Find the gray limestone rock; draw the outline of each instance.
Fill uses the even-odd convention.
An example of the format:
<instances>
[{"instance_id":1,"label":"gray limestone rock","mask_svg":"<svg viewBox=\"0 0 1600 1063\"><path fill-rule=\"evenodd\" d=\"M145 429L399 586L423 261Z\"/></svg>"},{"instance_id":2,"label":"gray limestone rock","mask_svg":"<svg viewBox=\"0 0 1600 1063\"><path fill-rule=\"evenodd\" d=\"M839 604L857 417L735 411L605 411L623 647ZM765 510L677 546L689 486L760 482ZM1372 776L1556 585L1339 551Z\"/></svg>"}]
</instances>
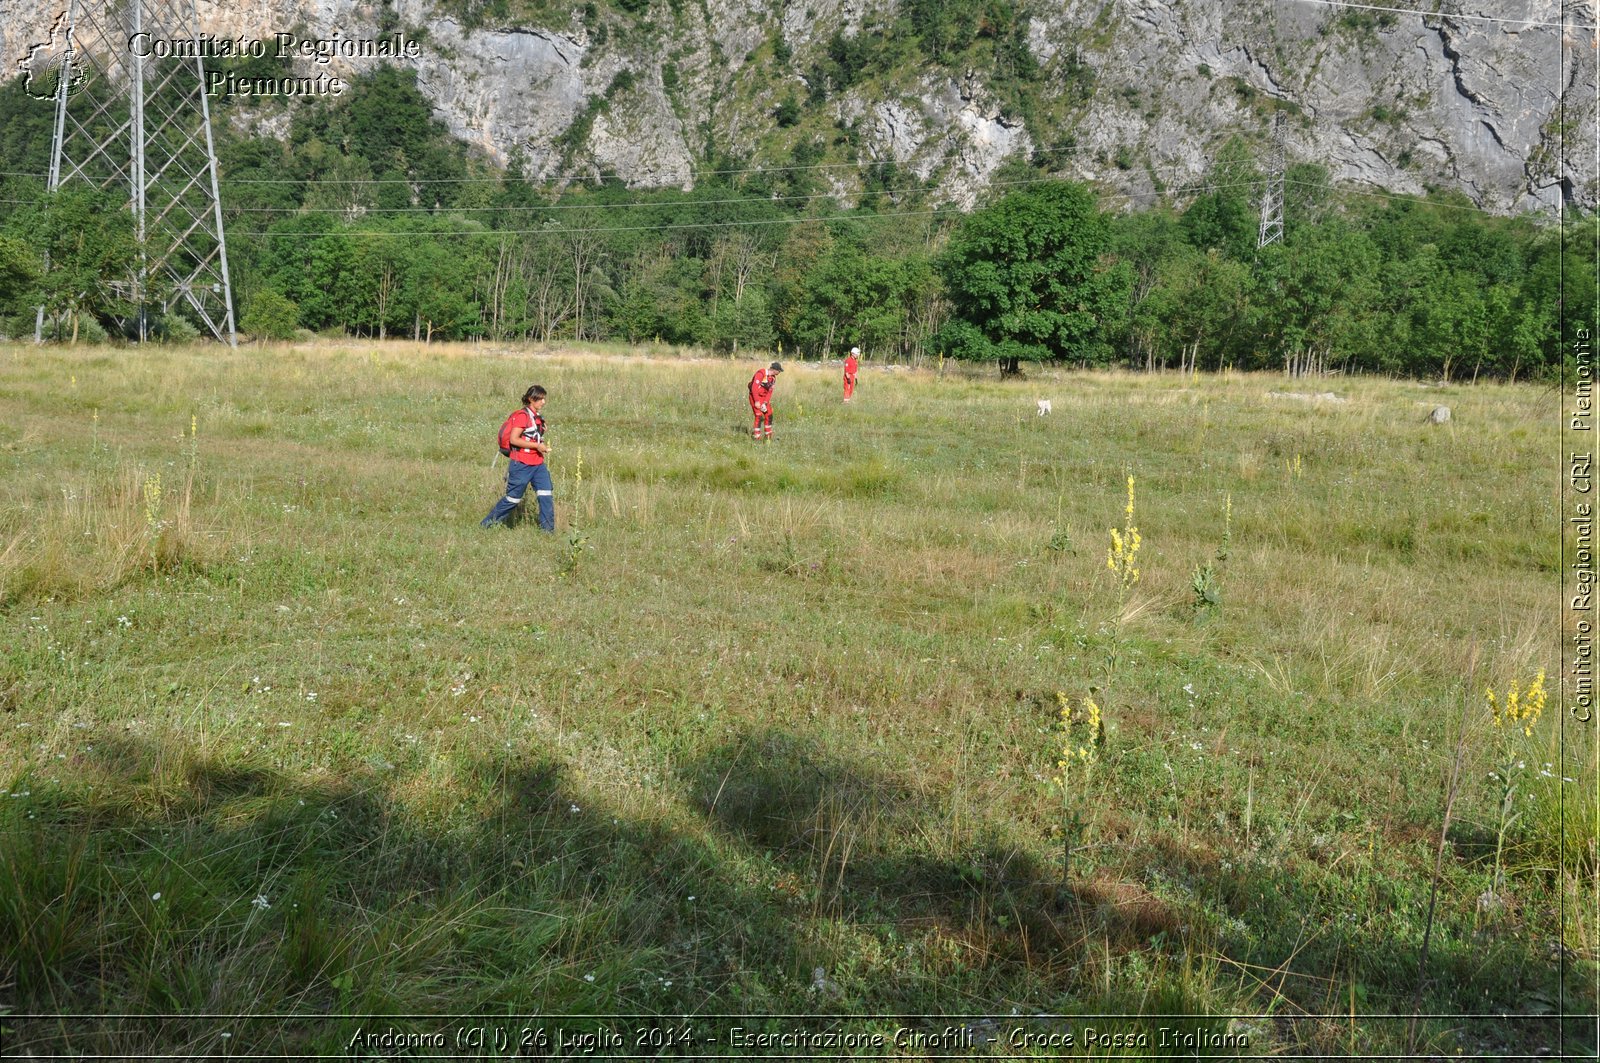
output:
<instances>
[{"instance_id":1,"label":"gray limestone rock","mask_svg":"<svg viewBox=\"0 0 1600 1063\"><path fill-rule=\"evenodd\" d=\"M1219 147L1236 134L1260 147L1278 114L1288 161L1322 164L1333 179L1382 192L1456 191L1499 214L1600 206L1595 153L1583 148L1596 124L1596 51L1582 32L1562 33L1562 0L1529 0L1512 13L1488 0L1464 0L1453 14L1362 12L1288 0L1268 5L1251 0L1022 0L1030 16L1026 40L1060 120L1031 127L1007 110L987 68L952 70L924 63L903 70L868 70L848 92L828 99L839 120L857 131L861 162L893 161L935 184L943 201L975 204L1003 162L1049 148L1058 172L1122 192L1130 205L1202 182ZM770 116L785 96L806 97L807 81L834 34L870 33L898 14L895 0L712 0L673 9L662 1L635 17L603 4L604 40L578 8L506 24L464 25L458 0L198 0L201 28L210 34L251 37L298 28L311 36L375 37L386 10L426 37L417 82L449 129L499 162L522 152L533 176L560 181L606 169L634 187L686 186L706 148L759 161L784 147ZM11 72L47 34L61 4L0 0L0 57ZM595 119L577 150L563 150L562 135L591 108ZM375 66L376 60L336 59L327 70L347 76ZM780 32L792 56L778 64L763 47ZM1075 97L1073 71L1092 72L1092 91ZM847 171L829 181L847 199L858 185ZM632 85L607 96L625 70Z\"/></svg>"}]
</instances>

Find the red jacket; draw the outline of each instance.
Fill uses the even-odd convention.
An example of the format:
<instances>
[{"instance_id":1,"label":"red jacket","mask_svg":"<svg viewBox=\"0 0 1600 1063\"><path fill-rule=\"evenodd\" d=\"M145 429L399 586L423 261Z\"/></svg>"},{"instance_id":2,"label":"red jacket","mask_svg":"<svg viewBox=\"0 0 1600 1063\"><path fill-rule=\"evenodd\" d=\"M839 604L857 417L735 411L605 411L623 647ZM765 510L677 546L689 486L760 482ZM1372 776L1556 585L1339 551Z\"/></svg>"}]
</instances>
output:
<instances>
[{"instance_id":1,"label":"red jacket","mask_svg":"<svg viewBox=\"0 0 1600 1063\"><path fill-rule=\"evenodd\" d=\"M854 380L857 374L858 368L858 359L853 355L848 355L844 363L844 375L847 380Z\"/></svg>"},{"instance_id":2,"label":"red jacket","mask_svg":"<svg viewBox=\"0 0 1600 1063\"><path fill-rule=\"evenodd\" d=\"M776 381L776 374L769 369L764 368L757 371L751 380L748 388L750 400L752 407L762 404L770 404L771 399Z\"/></svg>"},{"instance_id":3,"label":"red jacket","mask_svg":"<svg viewBox=\"0 0 1600 1063\"><path fill-rule=\"evenodd\" d=\"M507 449L514 434L523 440L545 442L545 426L542 416L533 413L525 407L511 413L500 430L500 446ZM544 464L544 456L536 450L525 448L510 448L510 461L532 465Z\"/></svg>"}]
</instances>

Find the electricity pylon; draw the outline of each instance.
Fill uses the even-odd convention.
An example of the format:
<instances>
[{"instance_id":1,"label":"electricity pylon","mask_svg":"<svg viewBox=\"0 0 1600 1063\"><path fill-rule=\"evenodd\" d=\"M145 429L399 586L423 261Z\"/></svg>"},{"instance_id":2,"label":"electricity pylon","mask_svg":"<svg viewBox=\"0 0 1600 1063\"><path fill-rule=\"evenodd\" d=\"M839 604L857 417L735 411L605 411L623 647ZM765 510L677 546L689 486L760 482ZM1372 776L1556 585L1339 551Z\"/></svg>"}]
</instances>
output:
<instances>
[{"instance_id":1,"label":"electricity pylon","mask_svg":"<svg viewBox=\"0 0 1600 1063\"><path fill-rule=\"evenodd\" d=\"M70 0L64 22L64 52L55 82L55 122L48 186L51 191L76 183L103 190L126 188L140 255L135 275L120 287L135 308L138 338L148 337L147 307L156 304L164 315L184 303L215 338L236 346L236 327L218 185L218 170L205 85L204 52L194 0Z\"/></svg>"},{"instance_id":2,"label":"electricity pylon","mask_svg":"<svg viewBox=\"0 0 1600 1063\"><path fill-rule=\"evenodd\" d=\"M1260 207L1260 220L1258 234L1258 249L1281 240L1283 236L1283 222L1285 171L1286 163L1278 116L1274 115L1272 139L1272 146L1266 159L1265 178Z\"/></svg>"}]
</instances>

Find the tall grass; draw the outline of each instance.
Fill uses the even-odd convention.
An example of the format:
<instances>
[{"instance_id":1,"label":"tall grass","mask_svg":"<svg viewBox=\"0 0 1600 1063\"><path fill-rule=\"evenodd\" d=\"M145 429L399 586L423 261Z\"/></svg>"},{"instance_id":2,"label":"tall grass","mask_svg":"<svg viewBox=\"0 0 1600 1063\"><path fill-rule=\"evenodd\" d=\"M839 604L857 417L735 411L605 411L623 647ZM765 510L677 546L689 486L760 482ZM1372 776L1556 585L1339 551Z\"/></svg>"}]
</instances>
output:
<instances>
[{"instance_id":1,"label":"tall grass","mask_svg":"<svg viewBox=\"0 0 1600 1063\"><path fill-rule=\"evenodd\" d=\"M958 1013L992 1031L1020 1016L1130 1013L1116 1029L1154 1031L1180 1011L1214 1034L1247 1033L1251 1052L1401 1052L1413 993L1468 643L1508 677L1555 669L1556 522L1547 404L1532 387L1456 388L1451 429L1421 423L1438 390L1387 381L1341 381L1347 404L1285 405L1271 380L1048 373L1019 384L961 372L868 372L851 407L838 403L836 372L791 364L778 389L777 443L749 444L742 362L394 345L108 351L0 348L0 535L0 844L0 970L18 1050L146 1054L343 1049L360 1013ZM1441 1054L1550 1045L1549 1011L1593 1010L1594 919L1578 911L1593 880L1593 735L1569 727L1503 846L1507 910L1485 925L1477 901L1493 880L1498 807L1485 787L1463 786L1439 875L1423 1012L1516 1017L1425 1021L1419 1044ZM1095 776L1095 823L1062 889L1052 735L1058 691L1089 692L1116 651L1116 706ZM504 484L491 433L530 382L548 387L559 535L476 527ZM1124 594L1106 576L1102 537L1123 516L1128 468L1139 470L1140 581ZM1191 572L1227 537L1224 592L1197 614ZM1493 744L1486 724L1469 734L1464 779L1486 777ZM302 1016L289 1022L203 1016L268 1012ZM57 1013L163 1016L70 1021Z\"/></svg>"}]
</instances>

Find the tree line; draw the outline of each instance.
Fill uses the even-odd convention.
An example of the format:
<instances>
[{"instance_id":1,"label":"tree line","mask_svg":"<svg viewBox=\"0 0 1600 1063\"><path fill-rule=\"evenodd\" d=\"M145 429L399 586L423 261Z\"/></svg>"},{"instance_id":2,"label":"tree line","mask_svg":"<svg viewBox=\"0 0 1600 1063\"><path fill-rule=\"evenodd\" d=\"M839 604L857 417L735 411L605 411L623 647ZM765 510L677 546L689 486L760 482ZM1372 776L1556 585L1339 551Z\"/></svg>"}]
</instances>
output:
<instances>
[{"instance_id":1,"label":"tree line","mask_svg":"<svg viewBox=\"0 0 1600 1063\"><path fill-rule=\"evenodd\" d=\"M1594 275L1595 218L1568 219L1567 233L1538 218L1489 216L1458 195L1371 196L1337 188L1312 164L1287 172L1284 238L1258 249L1256 204L1261 178L1240 140L1221 150L1204 182L1148 207L1052 177L1039 160L1017 160L998 172L986 202L967 214L934 204L928 185L888 164L860 165L848 202L827 184L817 159L850 149L851 127L840 125L833 143L798 139L787 165L758 167L726 154L711 158L691 191L630 189L612 174L560 187L527 179L522 159L500 169L473 155L437 122L410 73L387 67L357 80L346 96L288 108L287 138L250 137L219 120L222 190L241 331L258 338L285 338L300 330L423 340L654 341L732 352L781 349L793 356L828 356L856 344L870 357L912 361L940 356L996 362L1005 372L1035 361L1147 369L1340 370L1434 377L1515 377L1560 369L1562 331L1594 321L1594 291L1572 279ZM0 329L13 338L31 337L43 306L49 338L76 342L127 333L126 283L138 255L123 194L75 188L45 195L49 112L13 83L0 92L0 119L11 133L0 155ZM188 340L197 329L176 313L154 324L156 336Z\"/></svg>"}]
</instances>

